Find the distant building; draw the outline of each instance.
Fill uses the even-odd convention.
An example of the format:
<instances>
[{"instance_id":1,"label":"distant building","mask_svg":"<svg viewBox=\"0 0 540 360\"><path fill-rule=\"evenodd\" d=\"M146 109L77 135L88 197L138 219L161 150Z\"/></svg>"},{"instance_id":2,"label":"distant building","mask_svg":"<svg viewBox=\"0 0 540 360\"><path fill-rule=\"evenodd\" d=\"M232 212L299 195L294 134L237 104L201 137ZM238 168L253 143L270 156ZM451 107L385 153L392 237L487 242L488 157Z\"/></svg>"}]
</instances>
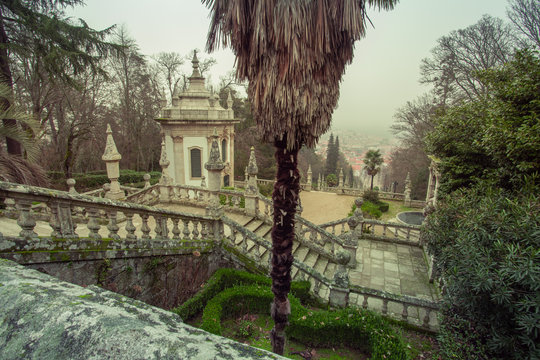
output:
<instances>
[{"instance_id":1,"label":"distant building","mask_svg":"<svg viewBox=\"0 0 540 360\"><path fill-rule=\"evenodd\" d=\"M219 97L206 89L205 84L205 78L201 76L199 69L199 62L195 53L192 61L193 67L193 72L189 80L188 88L179 94L175 93L172 99L172 106L163 108L160 117L155 119L161 126L165 144L166 155L170 163L168 171L175 184L200 186L202 177L208 175L204 165L208 160L214 128L216 128L219 137L220 151L225 167L222 177L222 186L234 186L234 124L239 123L239 119L235 119L230 92L227 104L229 108L225 109L219 104Z\"/></svg>"}]
</instances>

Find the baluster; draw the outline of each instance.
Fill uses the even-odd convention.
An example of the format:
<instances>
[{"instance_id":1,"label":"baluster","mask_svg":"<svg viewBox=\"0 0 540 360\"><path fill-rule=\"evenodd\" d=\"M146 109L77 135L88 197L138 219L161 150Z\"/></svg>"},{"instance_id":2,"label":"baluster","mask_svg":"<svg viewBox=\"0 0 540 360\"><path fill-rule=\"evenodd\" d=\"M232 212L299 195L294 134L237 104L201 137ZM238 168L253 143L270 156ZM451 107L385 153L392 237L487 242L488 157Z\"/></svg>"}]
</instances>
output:
<instances>
[{"instance_id":1,"label":"baluster","mask_svg":"<svg viewBox=\"0 0 540 360\"><path fill-rule=\"evenodd\" d=\"M406 321L408 317L408 304L404 303L401 305L403 305L402 318L405 322Z\"/></svg>"},{"instance_id":2,"label":"baluster","mask_svg":"<svg viewBox=\"0 0 540 360\"><path fill-rule=\"evenodd\" d=\"M330 246L330 250L333 254L335 250L335 246L334 241L333 242L330 238L329 240Z\"/></svg>"},{"instance_id":3,"label":"baluster","mask_svg":"<svg viewBox=\"0 0 540 360\"><path fill-rule=\"evenodd\" d=\"M426 313L423 320L423 327L430 329L429 328L429 324L431 309L427 308L426 311Z\"/></svg>"},{"instance_id":4,"label":"baluster","mask_svg":"<svg viewBox=\"0 0 540 360\"><path fill-rule=\"evenodd\" d=\"M114 240L118 240L121 238L118 234L119 226L118 228L117 221L117 211L113 210L115 211L109 211L108 210L107 215L109 219L109 224L106 226L109 231L108 237L114 239Z\"/></svg>"},{"instance_id":5,"label":"baluster","mask_svg":"<svg viewBox=\"0 0 540 360\"><path fill-rule=\"evenodd\" d=\"M236 237L237 233L236 229L235 229L231 227L231 233L228 238L229 238L230 243L233 245L235 245L236 241Z\"/></svg>"},{"instance_id":6,"label":"baluster","mask_svg":"<svg viewBox=\"0 0 540 360\"><path fill-rule=\"evenodd\" d=\"M321 282L319 280L315 279L314 292L316 295L319 291L321 286Z\"/></svg>"},{"instance_id":7,"label":"baluster","mask_svg":"<svg viewBox=\"0 0 540 360\"><path fill-rule=\"evenodd\" d=\"M150 228L148 225L148 221L149 215L147 214L141 214L142 223L141 228L142 235L142 239L151 239L150 232L151 229Z\"/></svg>"},{"instance_id":8,"label":"baluster","mask_svg":"<svg viewBox=\"0 0 540 360\"><path fill-rule=\"evenodd\" d=\"M369 308L368 307L368 295L366 294L363 295L363 300L362 307L365 309Z\"/></svg>"},{"instance_id":9,"label":"baluster","mask_svg":"<svg viewBox=\"0 0 540 360\"><path fill-rule=\"evenodd\" d=\"M265 218L269 218L269 205L265 203L265 209L264 214L265 212Z\"/></svg>"},{"instance_id":10,"label":"baluster","mask_svg":"<svg viewBox=\"0 0 540 360\"><path fill-rule=\"evenodd\" d=\"M234 208L239 208L240 206L240 198L238 196L234 196L236 197L233 197L234 201Z\"/></svg>"},{"instance_id":11,"label":"baluster","mask_svg":"<svg viewBox=\"0 0 540 360\"><path fill-rule=\"evenodd\" d=\"M207 240L208 231L207 228L207 223L205 222L201 222L201 239L203 240Z\"/></svg>"},{"instance_id":12,"label":"baluster","mask_svg":"<svg viewBox=\"0 0 540 360\"><path fill-rule=\"evenodd\" d=\"M241 247L242 245L242 249L244 252L244 254L247 253L247 237L245 233L242 233L242 242Z\"/></svg>"},{"instance_id":13,"label":"baluster","mask_svg":"<svg viewBox=\"0 0 540 360\"><path fill-rule=\"evenodd\" d=\"M18 199L16 201L16 207L19 212L19 216L17 222L21 229L19 236L29 240L38 238L37 234L34 230L36 223L30 211L31 209L32 202L28 200Z\"/></svg>"},{"instance_id":14,"label":"baluster","mask_svg":"<svg viewBox=\"0 0 540 360\"><path fill-rule=\"evenodd\" d=\"M99 211L97 210L99 209L91 208L87 208L86 211L87 215L89 219L87 225L87 227L89 231L89 238L99 240L97 239L101 239L101 237L98 232L99 232L101 226L100 225L97 220Z\"/></svg>"},{"instance_id":15,"label":"baluster","mask_svg":"<svg viewBox=\"0 0 540 360\"><path fill-rule=\"evenodd\" d=\"M126 238L129 240L135 240L138 238L135 234L136 228L133 223L133 213L125 213L126 219L126 224L125 229L127 233Z\"/></svg>"},{"instance_id":16,"label":"baluster","mask_svg":"<svg viewBox=\"0 0 540 360\"><path fill-rule=\"evenodd\" d=\"M298 273L297 278L298 281L304 281L306 279L305 274L302 270L298 269Z\"/></svg>"},{"instance_id":17,"label":"baluster","mask_svg":"<svg viewBox=\"0 0 540 360\"><path fill-rule=\"evenodd\" d=\"M185 240L189 240L190 238L189 224L189 220L185 219L182 219L183 225L183 237Z\"/></svg>"},{"instance_id":18,"label":"baluster","mask_svg":"<svg viewBox=\"0 0 540 360\"><path fill-rule=\"evenodd\" d=\"M411 229L409 228L407 228L406 239L409 240L410 240L410 235Z\"/></svg>"},{"instance_id":19,"label":"baluster","mask_svg":"<svg viewBox=\"0 0 540 360\"><path fill-rule=\"evenodd\" d=\"M162 238L167 240L169 239L168 220L168 216L165 216L161 217L161 232Z\"/></svg>"},{"instance_id":20,"label":"baluster","mask_svg":"<svg viewBox=\"0 0 540 360\"><path fill-rule=\"evenodd\" d=\"M56 205L57 204L51 204L50 202L49 207L51 211L51 215L49 220L49 224L52 229L51 237L56 238L61 236L61 229L60 222L58 216L58 209Z\"/></svg>"},{"instance_id":21,"label":"baluster","mask_svg":"<svg viewBox=\"0 0 540 360\"><path fill-rule=\"evenodd\" d=\"M386 236L387 229L387 225L385 224L383 227L383 231L382 235L385 236Z\"/></svg>"},{"instance_id":22,"label":"baluster","mask_svg":"<svg viewBox=\"0 0 540 360\"><path fill-rule=\"evenodd\" d=\"M155 238L157 240L161 240L165 237L162 234L162 226L161 216L157 215L154 214L153 217L155 222L155 226L154 231L156 235Z\"/></svg>"},{"instance_id":23,"label":"baluster","mask_svg":"<svg viewBox=\"0 0 540 360\"><path fill-rule=\"evenodd\" d=\"M332 232L331 232L334 236L335 234L335 225L332 225Z\"/></svg>"},{"instance_id":24,"label":"baluster","mask_svg":"<svg viewBox=\"0 0 540 360\"><path fill-rule=\"evenodd\" d=\"M193 235L192 239L195 240L199 239L199 231L198 229L200 221L194 221L193 224L193 229L192 233Z\"/></svg>"},{"instance_id":25,"label":"baluster","mask_svg":"<svg viewBox=\"0 0 540 360\"><path fill-rule=\"evenodd\" d=\"M388 311L388 301L390 300L386 299L383 299L382 312L383 315L386 315Z\"/></svg>"},{"instance_id":26,"label":"baluster","mask_svg":"<svg viewBox=\"0 0 540 360\"><path fill-rule=\"evenodd\" d=\"M260 257L260 253L259 244L255 242L254 249L254 254L258 260Z\"/></svg>"},{"instance_id":27,"label":"baluster","mask_svg":"<svg viewBox=\"0 0 540 360\"><path fill-rule=\"evenodd\" d=\"M341 229L340 234L346 233L345 232L345 223L342 223L341 225Z\"/></svg>"},{"instance_id":28,"label":"baluster","mask_svg":"<svg viewBox=\"0 0 540 360\"><path fill-rule=\"evenodd\" d=\"M175 240L180 240L180 230L178 226L179 222L179 219L177 218L172 218L173 225L172 232L174 241Z\"/></svg>"},{"instance_id":29,"label":"baluster","mask_svg":"<svg viewBox=\"0 0 540 360\"><path fill-rule=\"evenodd\" d=\"M316 234L314 230L311 230L310 232L310 236L309 238L310 242L315 243L317 242L317 238Z\"/></svg>"}]
</instances>

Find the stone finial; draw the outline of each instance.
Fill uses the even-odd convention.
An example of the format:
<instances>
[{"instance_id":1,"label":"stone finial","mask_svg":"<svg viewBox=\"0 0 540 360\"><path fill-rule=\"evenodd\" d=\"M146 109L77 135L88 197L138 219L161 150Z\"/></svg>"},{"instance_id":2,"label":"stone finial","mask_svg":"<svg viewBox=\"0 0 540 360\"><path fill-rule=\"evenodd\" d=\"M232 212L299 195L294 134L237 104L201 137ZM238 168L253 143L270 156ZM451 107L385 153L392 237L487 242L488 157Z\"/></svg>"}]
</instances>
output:
<instances>
[{"instance_id":1,"label":"stone finial","mask_svg":"<svg viewBox=\"0 0 540 360\"><path fill-rule=\"evenodd\" d=\"M312 175L311 163L310 165L309 163L307 173L307 174L309 178L311 174Z\"/></svg>"},{"instance_id":2,"label":"stone finial","mask_svg":"<svg viewBox=\"0 0 540 360\"><path fill-rule=\"evenodd\" d=\"M171 179L168 172L168 167L170 163L170 162L167 158L166 149L164 140L162 140L161 145L161 153L160 157L159 164L162 168L162 175L159 182L163 185L167 185L169 184Z\"/></svg>"},{"instance_id":3,"label":"stone finial","mask_svg":"<svg viewBox=\"0 0 540 360\"><path fill-rule=\"evenodd\" d=\"M255 150L254 146L251 146L250 152L250 156L247 168L247 173L251 176L256 176L258 173L258 167L256 161Z\"/></svg>"},{"instance_id":4,"label":"stone finial","mask_svg":"<svg viewBox=\"0 0 540 360\"><path fill-rule=\"evenodd\" d=\"M198 78L202 77L200 73L199 66L199 61L197 57L197 52L195 49L193 58L192 60L193 72L191 76L193 78Z\"/></svg>"},{"instance_id":5,"label":"stone finial","mask_svg":"<svg viewBox=\"0 0 540 360\"><path fill-rule=\"evenodd\" d=\"M227 103L228 109L232 109L233 101L231 94L231 90L229 90L228 93Z\"/></svg>"},{"instance_id":6,"label":"stone finial","mask_svg":"<svg viewBox=\"0 0 540 360\"><path fill-rule=\"evenodd\" d=\"M405 182L405 186L406 190L408 187L410 190L411 186L410 174L408 171Z\"/></svg>"},{"instance_id":7,"label":"stone finial","mask_svg":"<svg viewBox=\"0 0 540 360\"><path fill-rule=\"evenodd\" d=\"M244 176L244 181L248 181L248 173L247 166L245 167Z\"/></svg>"},{"instance_id":8,"label":"stone finial","mask_svg":"<svg viewBox=\"0 0 540 360\"><path fill-rule=\"evenodd\" d=\"M217 130L215 127L212 137L212 142L210 151L209 160L205 165L206 170L222 170L226 167L221 158L220 153L218 142L218 137Z\"/></svg>"},{"instance_id":9,"label":"stone finial","mask_svg":"<svg viewBox=\"0 0 540 360\"><path fill-rule=\"evenodd\" d=\"M68 193L73 194L78 194L78 193L75 188L76 180L72 178L68 178L66 182L68 186Z\"/></svg>"},{"instance_id":10,"label":"stone finial","mask_svg":"<svg viewBox=\"0 0 540 360\"><path fill-rule=\"evenodd\" d=\"M339 175L339 182L338 184L339 188L343 188L344 184L343 179L344 177L343 170L341 167Z\"/></svg>"},{"instance_id":11,"label":"stone finial","mask_svg":"<svg viewBox=\"0 0 540 360\"><path fill-rule=\"evenodd\" d=\"M117 149L114 139L112 135L112 131L109 123L107 126L106 135L107 133L106 146L104 152L102 156L102 160L107 162L108 161L118 161L122 158Z\"/></svg>"},{"instance_id":12,"label":"stone finial","mask_svg":"<svg viewBox=\"0 0 540 360\"><path fill-rule=\"evenodd\" d=\"M362 197L357 197L359 198L355 199L356 210L354 212L354 216L358 218L359 222L363 220L363 214L361 208L363 204L364 201Z\"/></svg>"},{"instance_id":13,"label":"stone finial","mask_svg":"<svg viewBox=\"0 0 540 360\"><path fill-rule=\"evenodd\" d=\"M319 173L318 180L317 184L319 192L321 189L322 191L322 177L321 173Z\"/></svg>"},{"instance_id":14,"label":"stone finial","mask_svg":"<svg viewBox=\"0 0 540 360\"><path fill-rule=\"evenodd\" d=\"M150 187L151 185L150 183L151 175L147 173L143 175L143 179L145 183L144 186L145 189Z\"/></svg>"}]
</instances>

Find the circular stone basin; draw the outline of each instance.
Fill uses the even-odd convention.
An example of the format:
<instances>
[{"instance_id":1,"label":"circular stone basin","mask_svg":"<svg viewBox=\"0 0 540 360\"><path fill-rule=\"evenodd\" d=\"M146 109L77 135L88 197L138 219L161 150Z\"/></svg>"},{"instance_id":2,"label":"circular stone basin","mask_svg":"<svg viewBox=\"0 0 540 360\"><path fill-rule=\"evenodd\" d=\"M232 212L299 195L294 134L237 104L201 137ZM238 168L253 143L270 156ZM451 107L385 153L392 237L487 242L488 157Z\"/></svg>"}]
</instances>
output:
<instances>
[{"instance_id":1,"label":"circular stone basin","mask_svg":"<svg viewBox=\"0 0 540 360\"><path fill-rule=\"evenodd\" d=\"M412 225L421 225L425 218L422 212L414 211L409 211L405 212L402 212L397 214L397 220L405 224Z\"/></svg>"}]
</instances>

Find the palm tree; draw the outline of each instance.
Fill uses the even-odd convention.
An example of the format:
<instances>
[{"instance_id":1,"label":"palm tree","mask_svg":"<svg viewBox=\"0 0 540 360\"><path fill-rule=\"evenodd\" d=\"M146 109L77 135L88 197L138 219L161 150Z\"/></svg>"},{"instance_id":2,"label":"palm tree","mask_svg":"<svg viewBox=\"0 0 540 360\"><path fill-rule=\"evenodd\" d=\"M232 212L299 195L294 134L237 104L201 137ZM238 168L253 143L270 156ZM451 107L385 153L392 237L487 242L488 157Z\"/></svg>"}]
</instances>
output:
<instances>
[{"instance_id":1,"label":"palm tree","mask_svg":"<svg viewBox=\"0 0 540 360\"><path fill-rule=\"evenodd\" d=\"M239 81L249 80L248 94L259 131L263 139L274 144L277 169L273 195L272 264L271 274L274 297L271 313L275 324L270 335L274 353L283 354L285 339L284 333L290 308L287 296L290 289L290 268L293 261L292 248L294 236L295 213L300 191L297 164L297 154L302 145L313 147L321 135L327 131L339 96L339 83L346 67L353 59L353 43L365 35L366 4L381 9L392 9L397 0L202 0L211 10L211 22L206 49L212 51L220 45L231 47L236 56L236 75Z\"/></svg>"},{"instance_id":2,"label":"palm tree","mask_svg":"<svg viewBox=\"0 0 540 360\"><path fill-rule=\"evenodd\" d=\"M0 138L10 138L18 142L25 151L27 159L17 155L10 155L5 150L0 150L0 180L25 184L40 186L47 186L48 182L46 174L42 168L38 165L30 162L35 160L39 152L39 148L36 144L34 134L36 134L39 128L39 123L30 116L13 104L11 88L4 83L0 83L0 99L10 99L6 102L0 102L0 120L7 119L12 119L16 120L15 125L10 125L0 121ZM9 107L5 108L5 104L9 104Z\"/></svg>"},{"instance_id":3,"label":"palm tree","mask_svg":"<svg viewBox=\"0 0 540 360\"><path fill-rule=\"evenodd\" d=\"M365 165L364 164L364 168L371 177L371 190L373 190L373 182L374 176L378 173L380 169L380 165L383 163L383 159L380 153L380 150L369 150L366 155L363 161Z\"/></svg>"}]
</instances>

